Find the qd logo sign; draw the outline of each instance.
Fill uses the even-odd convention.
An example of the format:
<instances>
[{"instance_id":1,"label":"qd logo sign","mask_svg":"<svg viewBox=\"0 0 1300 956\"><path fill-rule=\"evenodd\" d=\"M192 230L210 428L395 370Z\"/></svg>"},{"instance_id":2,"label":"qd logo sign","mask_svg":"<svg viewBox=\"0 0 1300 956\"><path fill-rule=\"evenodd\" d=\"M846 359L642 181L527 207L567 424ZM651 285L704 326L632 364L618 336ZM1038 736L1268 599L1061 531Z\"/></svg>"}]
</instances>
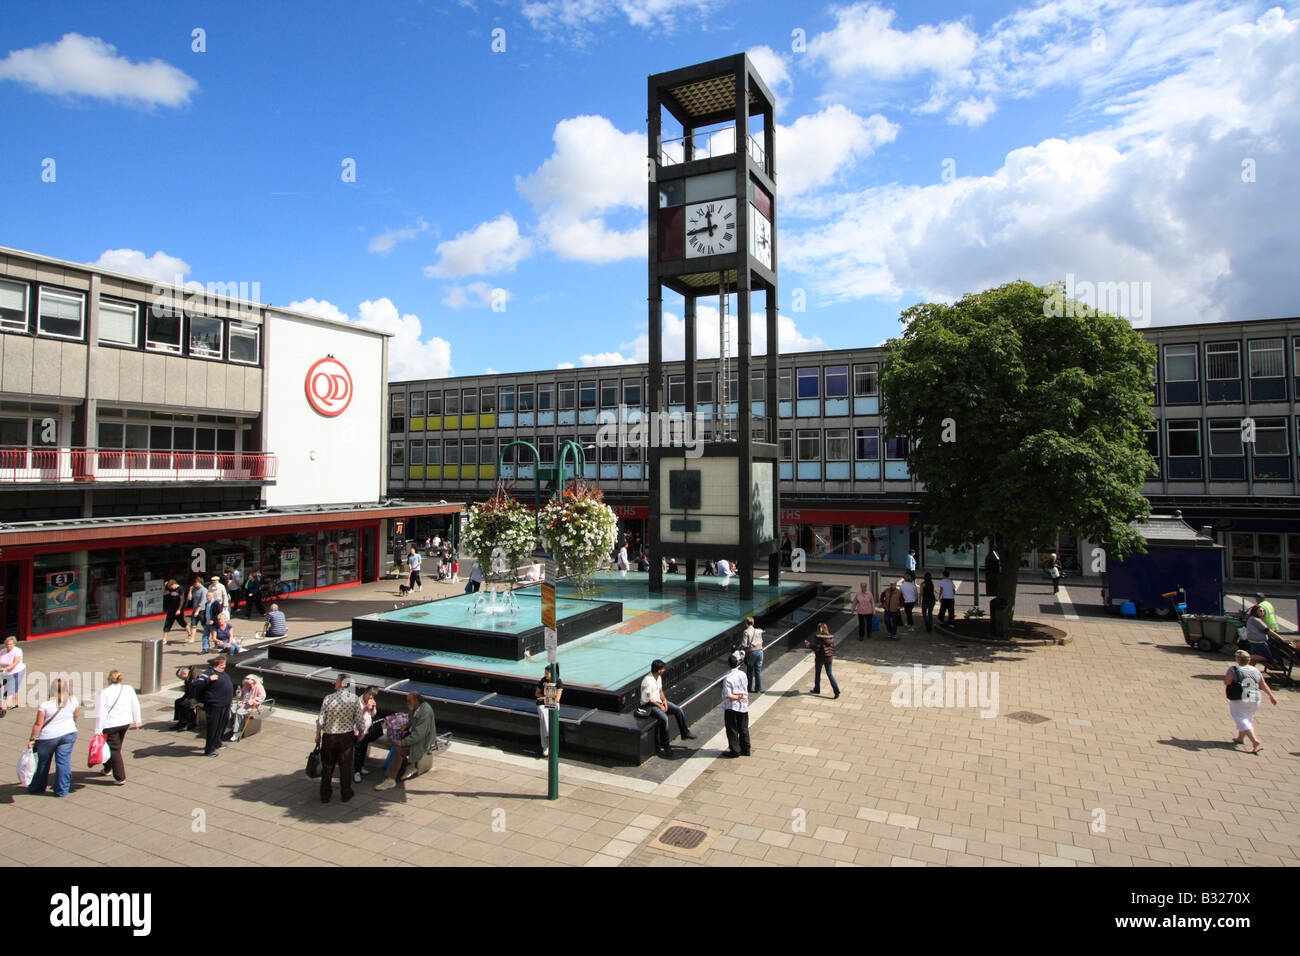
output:
<instances>
[{"instance_id":1,"label":"qd logo sign","mask_svg":"<svg viewBox=\"0 0 1300 956\"><path fill-rule=\"evenodd\" d=\"M308 401L317 412L326 417L335 417L342 413L350 403L353 391L352 379L348 370L341 362L331 356L320 360L313 364L308 371L305 384Z\"/></svg>"}]
</instances>

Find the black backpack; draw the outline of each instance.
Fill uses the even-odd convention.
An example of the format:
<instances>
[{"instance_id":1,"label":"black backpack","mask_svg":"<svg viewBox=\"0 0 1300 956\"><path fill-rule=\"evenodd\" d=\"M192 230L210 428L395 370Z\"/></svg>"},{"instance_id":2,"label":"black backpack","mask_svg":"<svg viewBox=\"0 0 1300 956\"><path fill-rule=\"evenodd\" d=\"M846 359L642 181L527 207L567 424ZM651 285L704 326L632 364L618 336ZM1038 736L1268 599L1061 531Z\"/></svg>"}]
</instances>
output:
<instances>
[{"instance_id":1,"label":"black backpack","mask_svg":"<svg viewBox=\"0 0 1300 956\"><path fill-rule=\"evenodd\" d=\"M1234 681L1226 686L1226 695L1228 700L1241 700L1243 696L1243 685L1241 681L1241 674L1238 667L1235 665L1231 668L1234 676Z\"/></svg>"}]
</instances>

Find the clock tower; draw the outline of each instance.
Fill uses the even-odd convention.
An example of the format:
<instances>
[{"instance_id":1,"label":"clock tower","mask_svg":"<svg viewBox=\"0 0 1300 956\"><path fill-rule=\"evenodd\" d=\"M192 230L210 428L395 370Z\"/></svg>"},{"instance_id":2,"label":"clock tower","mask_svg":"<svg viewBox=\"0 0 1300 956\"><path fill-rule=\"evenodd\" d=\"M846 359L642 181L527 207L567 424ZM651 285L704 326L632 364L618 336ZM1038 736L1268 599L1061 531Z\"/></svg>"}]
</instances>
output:
<instances>
[{"instance_id":1,"label":"clock tower","mask_svg":"<svg viewBox=\"0 0 1300 956\"><path fill-rule=\"evenodd\" d=\"M776 207L773 96L744 53L648 77L649 209L649 410L663 416L688 415L700 423L697 387L697 299L716 297L719 305L719 386L708 417L709 439L693 449L660 446L650 448L648 537L651 591L663 589L661 557L685 557L688 581L694 578L695 560L727 558L739 572L741 597L751 596L760 563L766 563L769 584L779 584L778 516ZM685 332L685 404L665 402L663 360L663 289L682 295ZM757 366L751 353L751 293L764 292L767 351Z\"/></svg>"}]
</instances>

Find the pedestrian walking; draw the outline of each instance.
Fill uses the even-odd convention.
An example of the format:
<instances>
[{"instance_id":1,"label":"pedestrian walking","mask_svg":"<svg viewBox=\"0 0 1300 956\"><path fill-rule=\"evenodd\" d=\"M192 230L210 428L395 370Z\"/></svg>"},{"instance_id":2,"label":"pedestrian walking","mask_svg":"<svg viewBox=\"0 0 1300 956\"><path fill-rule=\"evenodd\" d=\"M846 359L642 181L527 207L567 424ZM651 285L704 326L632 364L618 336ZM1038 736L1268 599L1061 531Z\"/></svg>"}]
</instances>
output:
<instances>
[{"instance_id":1,"label":"pedestrian walking","mask_svg":"<svg viewBox=\"0 0 1300 956\"><path fill-rule=\"evenodd\" d=\"M930 572L926 572L921 586L920 600L922 616L926 633L931 633L933 629L934 611L936 600L936 588Z\"/></svg>"},{"instance_id":2,"label":"pedestrian walking","mask_svg":"<svg viewBox=\"0 0 1300 956\"><path fill-rule=\"evenodd\" d=\"M861 641L866 639L866 635L871 632L877 608L874 597L870 591L866 581L862 581L858 592L854 594L851 603L851 608L857 616L858 630L858 639Z\"/></svg>"},{"instance_id":3,"label":"pedestrian walking","mask_svg":"<svg viewBox=\"0 0 1300 956\"><path fill-rule=\"evenodd\" d=\"M332 795L332 780L335 768L339 769L342 802L349 802L354 795L353 786L356 773L354 751L358 734L363 732L365 728L363 705L353 691L347 674L339 673L334 681L334 692L325 697L322 702L316 725L315 744L321 751L321 768L320 798L322 803L328 803Z\"/></svg>"},{"instance_id":4,"label":"pedestrian walking","mask_svg":"<svg viewBox=\"0 0 1300 956\"><path fill-rule=\"evenodd\" d=\"M187 639L185 643L191 643L194 638L194 631L196 626L202 627L205 617L205 610L209 599L208 590L204 585L202 575L196 575L187 594L187 598L190 611L189 620L186 624ZM203 648L206 652L206 640Z\"/></svg>"},{"instance_id":5,"label":"pedestrian walking","mask_svg":"<svg viewBox=\"0 0 1300 956\"><path fill-rule=\"evenodd\" d=\"M96 712L95 735L103 734L110 749L110 760L102 765L101 772L106 775L111 772L117 785L123 785L126 781L124 765L123 741L129 727L142 728L141 708L135 689L124 683L124 674L119 670L114 669L107 675L107 685L97 696L95 708Z\"/></svg>"},{"instance_id":6,"label":"pedestrian walking","mask_svg":"<svg viewBox=\"0 0 1300 956\"><path fill-rule=\"evenodd\" d=\"M6 716L8 711L18 707L18 694L25 671L22 649L18 647L16 639L12 636L7 636L4 641L3 650L0 654L0 718Z\"/></svg>"},{"instance_id":7,"label":"pedestrian walking","mask_svg":"<svg viewBox=\"0 0 1300 956\"><path fill-rule=\"evenodd\" d=\"M243 588L244 576L241 567L235 566L230 570L228 591L230 604L227 609L232 619L243 597Z\"/></svg>"},{"instance_id":8,"label":"pedestrian walking","mask_svg":"<svg viewBox=\"0 0 1300 956\"><path fill-rule=\"evenodd\" d=\"M1057 553L1051 553L1047 567L1047 571L1052 583L1053 594L1058 594L1062 578L1062 570Z\"/></svg>"},{"instance_id":9,"label":"pedestrian walking","mask_svg":"<svg viewBox=\"0 0 1300 956\"><path fill-rule=\"evenodd\" d=\"M938 622L943 625L946 614L948 626L953 626L955 622L955 604L956 586L950 575L949 569L945 568L938 584L940 607Z\"/></svg>"},{"instance_id":10,"label":"pedestrian walking","mask_svg":"<svg viewBox=\"0 0 1300 956\"><path fill-rule=\"evenodd\" d=\"M821 623L811 642L805 641L805 647L809 647L814 651L815 667L814 687L811 693L815 695L820 695L820 681L822 672L824 668L836 700L840 695L840 689L834 677L832 667L835 645L834 637L830 632L827 623Z\"/></svg>"},{"instance_id":11,"label":"pedestrian walking","mask_svg":"<svg viewBox=\"0 0 1300 956\"><path fill-rule=\"evenodd\" d=\"M540 750L540 757L547 758L549 751L551 709L545 705L546 684L555 683L555 701L558 706L563 690L563 682L559 679L553 679L553 669L549 664L545 667L543 677L539 680L535 690L539 720Z\"/></svg>"},{"instance_id":12,"label":"pedestrian walking","mask_svg":"<svg viewBox=\"0 0 1300 956\"><path fill-rule=\"evenodd\" d=\"M1236 655L1236 664L1225 673L1224 683L1230 714L1234 721L1237 733L1232 742L1235 746L1248 738L1253 746L1252 753L1258 753L1264 748L1254 729L1254 720L1260 701L1260 690L1266 693L1272 704L1277 706L1277 700L1267 682L1265 675L1250 663L1251 654L1244 650L1237 650Z\"/></svg>"},{"instance_id":13,"label":"pedestrian walking","mask_svg":"<svg viewBox=\"0 0 1300 956\"><path fill-rule=\"evenodd\" d=\"M183 598L178 584L173 578L165 581L163 597L163 608L164 616L162 628L164 635L168 634L178 622L183 628L186 622L182 608Z\"/></svg>"},{"instance_id":14,"label":"pedestrian walking","mask_svg":"<svg viewBox=\"0 0 1300 956\"><path fill-rule=\"evenodd\" d=\"M34 749L37 760L36 771L27 789L30 794L43 794L47 788L51 762L55 765L54 797L64 797L69 793L71 781L71 758L77 737L77 721L80 716L80 701L71 694L69 679L55 678L52 697L39 706L29 741L29 749Z\"/></svg>"},{"instance_id":15,"label":"pedestrian walking","mask_svg":"<svg viewBox=\"0 0 1300 956\"><path fill-rule=\"evenodd\" d=\"M204 611L204 623L202 650L205 654L210 650L212 638L220 625L219 620L229 604L229 595L219 575L213 574L210 579L208 586L208 601Z\"/></svg>"},{"instance_id":16,"label":"pedestrian walking","mask_svg":"<svg viewBox=\"0 0 1300 956\"><path fill-rule=\"evenodd\" d=\"M917 553L915 549L909 550L909 551L906 561L906 568L908 572L915 573L918 568Z\"/></svg>"},{"instance_id":17,"label":"pedestrian walking","mask_svg":"<svg viewBox=\"0 0 1300 956\"><path fill-rule=\"evenodd\" d=\"M466 593L474 593L480 590L483 580L483 572L481 564L477 560L472 563L466 588Z\"/></svg>"},{"instance_id":18,"label":"pedestrian walking","mask_svg":"<svg viewBox=\"0 0 1300 956\"><path fill-rule=\"evenodd\" d=\"M729 659L731 668L724 676L722 683L722 704L728 749L722 756L735 758L751 756L748 707L748 677L741 668L746 656L740 651L733 651Z\"/></svg>"},{"instance_id":19,"label":"pedestrian walking","mask_svg":"<svg viewBox=\"0 0 1300 956\"><path fill-rule=\"evenodd\" d=\"M227 661L223 655L209 660L209 667L193 679L193 691L197 701L204 706L206 725L206 737L203 755L209 757L218 756L220 751L225 749L226 745L222 740L230 714L230 706L235 694L234 688L230 678L225 672Z\"/></svg>"},{"instance_id":20,"label":"pedestrian walking","mask_svg":"<svg viewBox=\"0 0 1300 956\"><path fill-rule=\"evenodd\" d=\"M903 607L903 596L896 581L891 581L886 590L880 595L880 604L884 614L886 630L890 640L898 640L897 633L900 623L900 613Z\"/></svg>"},{"instance_id":21,"label":"pedestrian walking","mask_svg":"<svg viewBox=\"0 0 1300 956\"><path fill-rule=\"evenodd\" d=\"M745 619L746 627L742 634L740 649L743 655L747 679L747 688L750 693L762 693L762 672L764 661L763 631L757 628L754 617L750 616Z\"/></svg>"},{"instance_id":22,"label":"pedestrian walking","mask_svg":"<svg viewBox=\"0 0 1300 956\"><path fill-rule=\"evenodd\" d=\"M263 602L263 581L260 572L254 570L247 579L245 586L245 606L246 618L250 619L255 605L258 614L264 616L266 612Z\"/></svg>"},{"instance_id":23,"label":"pedestrian walking","mask_svg":"<svg viewBox=\"0 0 1300 956\"><path fill-rule=\"evenodd\" d=\"M408 583L408 589L411 591L422 590L422 583L420 574L422 565L422 559L415 546L411 544L407 558L407 563L409 572Z\"/></svg>"},{"instance_id":24,"label":"pedestrian walking","mask_svg":"<svg viewBox=\"0 0 1300 956\"><path fill-rule=\"evenodd\" d=\"M898 586L903 603L903 609L909 630L915 630L913 611L919 596L918 589L910 572Z\"/></svg>"}]
</instances>

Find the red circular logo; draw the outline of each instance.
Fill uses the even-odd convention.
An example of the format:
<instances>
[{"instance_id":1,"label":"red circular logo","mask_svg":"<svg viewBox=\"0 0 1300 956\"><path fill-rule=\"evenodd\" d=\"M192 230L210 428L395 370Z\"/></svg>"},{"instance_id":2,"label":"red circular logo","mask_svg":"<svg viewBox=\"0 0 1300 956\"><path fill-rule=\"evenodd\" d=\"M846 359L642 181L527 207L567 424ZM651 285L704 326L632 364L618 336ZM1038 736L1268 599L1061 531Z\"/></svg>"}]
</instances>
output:
<instances>
[{"instance_id":1,"label":"red circular logo","mask_svg":"<svg viewBox=\"0 0 1300 956\"><path fill-rule=\"evenodd\" d=\"M327 357L314 363L307 372L306 381L306 394L309 402L318 413L328 417L333 417L342 413L350 405L353 389L352 379L349 372L343 364L333 357Z\"/></svg>"}]
</instances>

